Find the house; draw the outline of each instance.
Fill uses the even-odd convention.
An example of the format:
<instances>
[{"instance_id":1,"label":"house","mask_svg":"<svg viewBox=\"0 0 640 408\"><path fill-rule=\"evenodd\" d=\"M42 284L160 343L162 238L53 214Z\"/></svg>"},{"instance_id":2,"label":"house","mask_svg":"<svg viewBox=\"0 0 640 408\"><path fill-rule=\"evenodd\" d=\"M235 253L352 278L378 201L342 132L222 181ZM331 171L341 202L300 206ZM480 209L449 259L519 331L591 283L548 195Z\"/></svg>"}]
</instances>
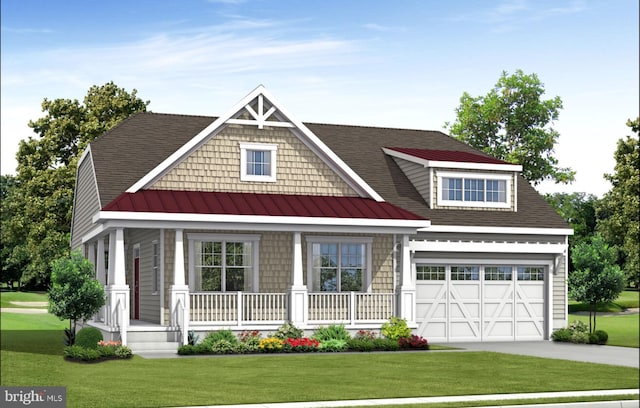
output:
<instances>
[{"instance_id":1,"label":"house","mask_svg":"<svg viewBox=\"0 0 640 408\"><path fill-rule=\"evenodd\" d=\"M101 329L107 339L119 339L136 349L170 347L187 342L187 331L204 332L218 328L274 330L287 320L304 329L341 322L351 329L376 329L391 316L405 317L415 333L435 342L548 339L551 332L567 322L567 236L573 232L521 175L521 166L494 159L440 132L306 123L300 122L261 85L220 118L150 113L136 113L91 143L79 160L72 221L71 245L95 264L97 277L106 288L107 303L90 324Z\"/></svg>"}]
</instances>

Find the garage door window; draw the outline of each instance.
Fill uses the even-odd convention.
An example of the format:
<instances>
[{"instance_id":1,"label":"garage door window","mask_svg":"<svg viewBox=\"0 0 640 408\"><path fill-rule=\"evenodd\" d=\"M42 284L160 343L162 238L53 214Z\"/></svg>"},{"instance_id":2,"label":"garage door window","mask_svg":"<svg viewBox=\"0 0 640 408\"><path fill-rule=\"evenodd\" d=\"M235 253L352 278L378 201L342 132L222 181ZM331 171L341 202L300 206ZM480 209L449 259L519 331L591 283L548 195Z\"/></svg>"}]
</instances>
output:
<instances>
[{"instance_id":1,"label":"garage door window","mask_svg":"<svg viewBox=\"0 0 640 408\"><path fill-rule=\"evenodd\" d=\"M451 280L458 280L456 281L465 280L471 280L475 281L479 280L479 266L451 266Z\"/></svg>"},{"instance_id":2,"label":"garage door window","mask_svg":"<svg viewBox=\"0 0 640 408\"><path fill-rule=\"evenodd\" d=\"M416 266L417 276L417 280L434 281L444 281L446 276L445 273L445 266L418 265Z\"/></svg>"},{"instance_id":3,"label":"garage door window","mask_svg":"<svg viewBox=\"0 0 640 408\"><path fill-rule=\"evenodd\" d=\"M523 281L544 281L544 267L517 267L517 279Z\"/></svg>"},{"instance_id":4,"label":"garage door window","mask_svg":"<svg viewBox=\"0 0 640 408\"><path fill-rule=\"evenodd\" d=\"M508 281L512 280L512 267L496 266L486 266L484 269L484 277L485 281Z\"/></svg>"}]
</instances>

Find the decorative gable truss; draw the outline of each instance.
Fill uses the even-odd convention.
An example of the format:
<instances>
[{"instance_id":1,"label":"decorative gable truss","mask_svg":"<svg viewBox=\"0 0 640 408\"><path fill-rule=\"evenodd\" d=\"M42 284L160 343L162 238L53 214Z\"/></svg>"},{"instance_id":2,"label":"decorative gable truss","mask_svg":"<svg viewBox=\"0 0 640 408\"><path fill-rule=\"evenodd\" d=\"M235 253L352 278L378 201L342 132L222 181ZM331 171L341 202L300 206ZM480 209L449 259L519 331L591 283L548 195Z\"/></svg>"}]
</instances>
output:
<instances>
[{"instance_id":1,"label":"decorative gable truss","mask_svg":"<svg viewBox=\"0 0 640 408\"><path fill-rule=\"evenodd\" d=\"M264 87L260 85L230 109L226 114L221 116L204 129L129 188L126 192L132 193L149 188L183 160L209 140L217 135L229 125L255 126L259 129L270 127L289 128L294 135L300 140L316 155L322 160L361 197L373 199L377 201L385 201L382 197L302 123L285 110Z\"/></svg>"},{"instance_id":2,"label":"decorative gable truss","mask_svg":"<svg viewBox=\"0 0 640 408\"><path fill-rule=\"evenodd\" d=\"M517 187L518 173L522 171L522 166L509 163L493 158L474 153L459 151L451 151L393 147L382 148L386 154L392 157L408 178L420 193L430 208L482 209L486 210L517 211Z\"/></svg>"}]
</instances>

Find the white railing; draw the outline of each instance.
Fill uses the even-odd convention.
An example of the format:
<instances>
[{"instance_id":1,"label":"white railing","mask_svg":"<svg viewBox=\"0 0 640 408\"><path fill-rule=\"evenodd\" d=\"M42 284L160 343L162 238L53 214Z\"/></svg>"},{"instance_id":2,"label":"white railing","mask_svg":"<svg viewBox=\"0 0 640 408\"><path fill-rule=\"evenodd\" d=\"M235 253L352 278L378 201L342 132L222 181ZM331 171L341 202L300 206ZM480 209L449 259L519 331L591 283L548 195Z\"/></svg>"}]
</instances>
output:
<instances>
[{"instance_id":1,"label":"white railing","mask_svg":"<svg viewBox=\"0 0 640 408\"><path fill-rule=\"evenodd\" d=\"M113 310L112 319L111 321L120 332L121 339L122 345L127 345L127 328L124 322L124 306L120 298L118 298L117 302Z\"/></svg>"},{"instance_id":2,"label":"white railing","mask_svg":"<svg viewBox=\"0 0 640 408\"><path fill-rule=\"evenodd\" d=\"M373 293L345 292L343 293L309 293L309 314L308 318L309 322L318 323L341 323L354 324L360 322L382 322L394 315L395 294L391 293Z\"/></svg>"},{"instance_id":3,"label":"white railing","mask_svg":"<svg viewBox=\"0 0 640 408\"><path fill-rule=\"evenodd\" d=\"M283 323L287 317L287 295L283 293L256 293L234 292L191 292L190 297L190 322L223 322L240 325L247 323Z\"/></svg>"},{"instance_id":4,"label":"white railing","mask_svg":"<svg viewBox=\"0 0 640 408\"><path fill-rule=\"evenodd\" d=\"M181 344L184 344L184 339L188 334L185 329L186 329L184 318L184 312L185 306L183 302L182 298L178 297L176 303L173 313L175 313L174 321L175 321L177 326L180 331L180 338L179 340Z\"/></svg>"}]
</instances>

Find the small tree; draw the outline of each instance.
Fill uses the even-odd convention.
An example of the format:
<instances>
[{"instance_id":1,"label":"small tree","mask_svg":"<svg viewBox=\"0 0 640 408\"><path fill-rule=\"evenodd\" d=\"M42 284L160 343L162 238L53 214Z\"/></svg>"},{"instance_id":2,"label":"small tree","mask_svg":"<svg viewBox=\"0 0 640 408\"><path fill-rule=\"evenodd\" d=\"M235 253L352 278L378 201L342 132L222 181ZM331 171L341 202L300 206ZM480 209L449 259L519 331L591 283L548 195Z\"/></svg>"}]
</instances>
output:
<instances>
[{"instance_id":1,"label":"small tree","mask_svg":"<svg viewBox=\"0 0 640 408\"><path fill-rule=\"evenodd\" d=\"M624 274L616 263L617 257L617 249L608 245L600 235L596 233L590 241L579 243L574 249L571 257L575 269L569 276L568 280L569 296L577 301L589 303L590 307L589 327L590 333L596 330L596 323L597 303L608 302L615 300L625 287L625 278Z\"/></svg>"},{"instance_id":2,"label":"small tree","mask_svg":"<svg viewBox=\"0 0 640 408\"><path fill-rule=\"evenodd\" d=\"M77 250L68 258L60 258L52 262L51 286L48 293L49 299L49 312L53 314L62 320L69 319L70 325L67 333L68 345L73 345L75 338L76 324L78 320L85 320L96 314L105 303L105 295L103 286L95 279L93 265L80 254Z\"/></svg>"}]
</instances>

